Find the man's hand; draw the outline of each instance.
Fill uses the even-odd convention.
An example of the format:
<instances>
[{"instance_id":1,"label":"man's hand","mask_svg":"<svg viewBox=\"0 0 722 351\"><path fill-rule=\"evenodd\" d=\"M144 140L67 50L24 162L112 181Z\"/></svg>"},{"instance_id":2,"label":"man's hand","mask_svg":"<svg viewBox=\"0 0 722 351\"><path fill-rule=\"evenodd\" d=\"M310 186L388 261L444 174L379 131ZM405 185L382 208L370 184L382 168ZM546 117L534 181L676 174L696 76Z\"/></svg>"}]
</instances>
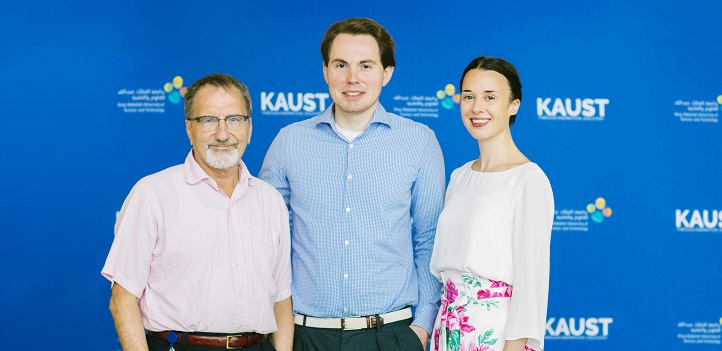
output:
<instances>
[{"instance_id":1,"label":"man's hand","mask_svg":"<svg viewBox=\"0 0 722 351\"><path fill-rule=\"evenodd\" d=\"M429 337L429 333L425 330L422 328L415 325L411 325L410 327L416 334L420 340L422 345L423 345L424 350L426 350Z\"/></svg>"}]
</instances>

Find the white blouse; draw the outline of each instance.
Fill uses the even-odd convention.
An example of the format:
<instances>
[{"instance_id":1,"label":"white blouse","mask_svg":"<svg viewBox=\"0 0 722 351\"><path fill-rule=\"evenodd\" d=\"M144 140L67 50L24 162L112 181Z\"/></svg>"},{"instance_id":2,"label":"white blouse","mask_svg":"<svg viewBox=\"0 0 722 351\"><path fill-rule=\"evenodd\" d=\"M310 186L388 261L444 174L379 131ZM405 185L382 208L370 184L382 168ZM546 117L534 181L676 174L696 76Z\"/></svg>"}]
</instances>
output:
<instances>
[{"instance_id":1,"label":"white blouse","mask_svg":"<svg viewBox=\"0 0 722 351\"><path fill-rule=\"evenodd\" d=\"M536 339L542 349L545 330L549 281L550 243L554 211L554 201L550 182L539 166L531 162L500 172L478 172L471 169L472 161L453 171L446 194L445 205L438 221L435 243L430 264L431 272L442 282L441 272L469 272L491 280L503 281L513 287L505 335L506 340L525 338Z\"/></svg>"}]
</instances>

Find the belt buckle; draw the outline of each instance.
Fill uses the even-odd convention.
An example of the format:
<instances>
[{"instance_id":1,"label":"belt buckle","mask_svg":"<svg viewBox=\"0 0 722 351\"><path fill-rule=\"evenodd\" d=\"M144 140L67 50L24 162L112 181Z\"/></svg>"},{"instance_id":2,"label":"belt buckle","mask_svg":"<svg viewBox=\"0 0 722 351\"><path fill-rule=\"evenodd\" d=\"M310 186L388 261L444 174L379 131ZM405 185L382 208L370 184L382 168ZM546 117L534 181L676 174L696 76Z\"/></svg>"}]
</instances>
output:
<instances>
[{"instance_id":1,"label":"belt buckle","mask_svg":"<svg viewBox=\"0 0 722 351\"><path fill-rule=\"evenodd\" d=\"M377 321L376 316L366 316L367 328L367 329L371 329L376 327L377 325ZM378 317L379 321L378 325L380 326L384 325L384 321L383 317L379 317L381 316Z\"/></svg>"},{"instance_id":2,"label":"belt buckle","mask_svg":"<svg viewBox=\"0 0 722 351\"><path fill-rule=\"evenodd\" d=\"M226 338L226 349L240 349L243 347L231 347L230 344L230 339L233 337L242 337L245 335L227 335Z\"/></svg>"},{"instance_id":3,"label":"belt buckle","mask_svg":"<svg viewBox=\"0 0 722 351\"><path fill-rule=\"evenodd\" d=\"M346 322L345 318L341 318L341 330L345 330L346 328Z\"/></svg>"}]
</instances>

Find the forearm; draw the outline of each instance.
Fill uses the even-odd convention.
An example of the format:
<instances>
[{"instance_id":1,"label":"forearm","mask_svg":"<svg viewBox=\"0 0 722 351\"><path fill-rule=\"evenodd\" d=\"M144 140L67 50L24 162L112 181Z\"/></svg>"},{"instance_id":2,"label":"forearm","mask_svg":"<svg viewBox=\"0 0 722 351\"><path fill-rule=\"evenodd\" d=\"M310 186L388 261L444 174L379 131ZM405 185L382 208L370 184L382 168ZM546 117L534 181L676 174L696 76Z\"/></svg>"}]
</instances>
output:
<instances>
[{"instance_id":1,"label":"forearm","mask_svg":"<svg viewBox=\"0 0 722 351\"><path fill-rule=\"evenodd\" d=\"M147 351L148 347L145 337L145 333L142 321L139 303L139 299L133 295L117 283L113 286L110 304L110 309L121 345L124 351Z\"/></svg>"},{"instance_id":2,"label":"forearm","mask_svg":"<svg viewBox=\"0 0 722 351\"><path fill-rule=\"evenodd\" d=\"M522 338L524 339L511 340L507 340L504 347L503 351L524 351L526 343L527 343L527 338Z\"/></svg>"},{"instance_id":3,"label":"forearm","mask_svg":"<svg viewBox=\"0 0 722 351\"><path fill-rule=\"evenodd\" d=\"M294 325L292 305L291 297L275 303L274 308L274 313L278 330L271 334L269 338L275 349L279 351L288 351L292 350L293 345Z\"/></svg>"}]
</instances>

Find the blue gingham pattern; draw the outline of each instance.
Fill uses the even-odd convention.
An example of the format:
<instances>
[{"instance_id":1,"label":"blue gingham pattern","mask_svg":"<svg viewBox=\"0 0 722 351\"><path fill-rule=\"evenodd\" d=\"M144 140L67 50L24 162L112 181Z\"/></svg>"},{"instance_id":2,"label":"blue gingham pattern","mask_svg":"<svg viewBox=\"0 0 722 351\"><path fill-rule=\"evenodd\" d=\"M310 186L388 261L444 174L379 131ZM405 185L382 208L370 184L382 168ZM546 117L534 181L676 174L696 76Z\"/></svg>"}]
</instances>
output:
<instances>
[{"instance_id":1,"label":"blue gingham pattern","mask_svg":"<svg viewBox=\"0 0 722 351\"><path fill-rule=\"evenodd\" d=\"M379 105L367 129L350 143L344 138L333 121L333 104L322 115L287 126L278 133L265 158L259 177L279 189L292 212L292 294L295 313L324 318L369 315L394 311L410 305L416 306L413 324L431 331L438 308L441 285L430 272L429 265L438 217L443 207L445 180L443 157L435 133L425 125L388 113Z\"/></svg>"}]
</instances>

